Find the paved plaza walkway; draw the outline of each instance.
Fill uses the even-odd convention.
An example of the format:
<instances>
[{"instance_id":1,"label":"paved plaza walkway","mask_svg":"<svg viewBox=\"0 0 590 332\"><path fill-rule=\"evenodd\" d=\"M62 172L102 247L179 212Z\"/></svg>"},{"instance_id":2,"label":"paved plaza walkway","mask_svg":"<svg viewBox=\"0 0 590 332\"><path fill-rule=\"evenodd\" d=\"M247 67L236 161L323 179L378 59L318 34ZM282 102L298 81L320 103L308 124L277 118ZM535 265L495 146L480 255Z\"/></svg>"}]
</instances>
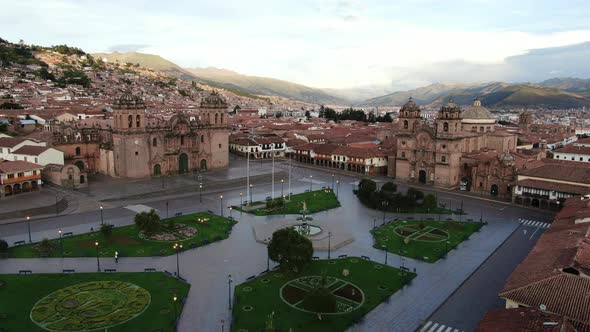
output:
<instances>
[{"instance_id":1,"label":"paved plaza walkway","mask_svg":"<svg viewBox=\"0 0 590 332\"><path fill-rule=\"evenodd\" d=\"M463 203L468 218L478 220L484 210L484 219L490 223L450 253L447 257L433 264L389 254L388 263L392 266L404 265L411 270L415 268L418 275L411 284L393 295L388 303L383 303L365 317L361 323L352 327L350 331L414 331L451 295L520 224L517 219L550 220L548 214L465 197L459 199L453 195L439 194L439 199L451 201L453 205ZM181 253L180 258L180 275L192 285L179 325L179 331L221 331L221 321L231 321L228 305L228 275L232 275L232 287L243 282L250 276L259 274L266 269L266 246L255 241L253 227L256 223L267 222L273 218L284 219L297 218L293 216L258 217L233 210L233 215L238 221L228 239ZM375 222L382 223L384 213L363 207L352 192L356 178L345 175L338 175L339 182L338 195L343 207L314 214L314 224L339 227L353 235L353 242L331 253L332 258L342 254L359 256L364 255L376 261L383 262L384 252L373 248L373 239L369 232ZM0 259L0 273L16 273L22 269L31 270L35 273L60 273L64 269L74 269L78 272L93 272L97 271L96 258L68 258L64 259ZM86 232L100 224L100 217L96 210L82 213L41 220L33 225L31 236L34 242L44 238L57 238L57 228L76 233ZM168 202L170 215L177 212L187 213L208 210L219 213L220 206L217 192L210 191L203 195L201 204L198 193L133 202L157 209L162 216ZM149 258L121 258L117 264L111 258L101 258L101 268L113 268L119 271L132 271L141 272L146 268L155 268L160 271L176 272L176 257L170 256ZM313 174L314 186L332 186L332 173L298 168L293 168L292 192L297 193L309 189L308 174ZM104 210L104 221L120 226L133 223L134 212L118 205ZM0 237L11 243L21 240L28 240L27 228L24 224L0 226ZM224 205L240 204L239 192L244 192L244 188L228 187L223 189ZM254 201L269 197L270 185L260 184L254 191ZM412 215L388 214L385 219L404 218ZM313 253L320 257L327 257L327 251ZM275 185L275 195L280 195L280 185ZM239 171L233 168L231 176L240 176ZM218 178L227 177L219 172Z\"/></svg>"}]
</instances>

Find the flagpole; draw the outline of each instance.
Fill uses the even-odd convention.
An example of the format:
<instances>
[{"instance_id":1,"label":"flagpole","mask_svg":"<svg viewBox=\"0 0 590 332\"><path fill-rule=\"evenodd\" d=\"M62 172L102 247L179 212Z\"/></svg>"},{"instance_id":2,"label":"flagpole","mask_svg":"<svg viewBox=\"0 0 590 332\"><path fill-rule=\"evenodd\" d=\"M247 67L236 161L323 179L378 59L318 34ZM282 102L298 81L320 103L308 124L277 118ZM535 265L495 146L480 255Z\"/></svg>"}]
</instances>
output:
<instances>
[{"instance_id":1,"label":"flagpole","mask_svg":"<svg viewBox=\"0 0 590 332\"><path fill-rule=\"evenodd\" d=\"M289 192L288 195L290 201L291 189L291 160L292 156L290 154L289 159L289 173L288 190Z\"/></svg>"},{"instance_id":2,"label":"flagpole","mask_svg":"<svg viewBox=\"0 0 590 332\"><path fill-rule=\"evenodd\" d=\"M248 140L247 151L247 175L246 194L246 198L248 202L247 206L248 205L249 206L251 202L250 203L249 197L252 197L248 195L251 193L249 192L250 188L249 171L250 150L249 147L249 142Z\"/></svg>"},{"instance_id":3,"label":"flagpole","mask_svg":"<svg viewBox=\"0 0 590 332\"><path fill-rule=\"evenodd\" d=\"M274 191L275 177L274 158L274 148L273 146L272 159L272 184L271 195L271 199L274 199Z\"/></svg>"}]
</instances>

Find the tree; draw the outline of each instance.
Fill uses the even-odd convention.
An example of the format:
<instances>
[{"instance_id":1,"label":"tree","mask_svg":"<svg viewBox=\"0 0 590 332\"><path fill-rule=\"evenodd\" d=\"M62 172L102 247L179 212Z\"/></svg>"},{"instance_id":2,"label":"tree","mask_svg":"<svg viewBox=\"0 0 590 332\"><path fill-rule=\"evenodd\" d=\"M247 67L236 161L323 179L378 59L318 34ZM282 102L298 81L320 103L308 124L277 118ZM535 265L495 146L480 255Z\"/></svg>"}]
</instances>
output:
<instances>
[{"instance_id":1,"label":"tree","mask_svg":"<svg viewBox=\"0 0 590 332\"><path fill-rule=\"evenodd\" d=\"M396 192L397 190L397 185L394 183L390 181L391 182L387 182L382 186L381 190L383 191L392 192Z\"/></svg>"},{"instance_id":2,"label":"tree","mask_svg":"<svg viewBox=\"0 0 590 332\"><path fill-rule=\"evenodd\" d=\"M136 214L134 221L135 221L135 224L139 231L142 231L145 235L150 236L156 233L160 230L161 225L159 216L153 208L148 212L143 212Z\"/></svg>"},{"instance_id":3,"label":"tree","mask_svg":"<svg viewBox=\"0 0 590 332\"><path fill-rule=\"evenodd\" d=\"M325 107L326 106L322 105L321 104L318 116L321 118L324 118L325 116Z\"/></svg>"},{"instance_id":4,"label":"tree","mask_svg":"<svg viewBox=\"0 0 590 332\"><path fill-rule=\"evenodd\" d=\"M311 115L309 110L305 111L305 116L307 119L308 121L311 117Z\"/></svg>"},{"instance_id":5,"label":"tree","mask_svg":"<svg viewBox=\"0 0 590 332\"><path fill-rule=\"evenodd\" d=\"M106 223L103 223L100 228L100 232L105 238L109 238L112 234L114 226L114 225Z\"/></svg>"},{"instance_id":6,"label":"tree","mask_svg":"<svg viewBox=\"0 0 590 332\"><path fill-rule=\"evenodd\" d=\"M371 196L374 196L375 192L376 192L377 186L375 182L369 179L363 179L359 182L357 195L361 201L366 203L370 200Z\"/></svg>"},{"instance_id":7,"label":"tree","mask_svg":"<svg viewBox=\"0 0 590 332\"><path fill-rule=\"evenodd\" d=\"M437 203L435 195L431 194L429 194L424 197L423 207L429 209L433 210L436 209L437 205Z\"/></svg>"},{"instance_id":8,"label":"tree","mask_svg":"<svg viewBox=\"0 0 590 332\"><path fill-rule=\"evenodd\" d=\"M273 233L272 238L268 246L268 252L270 259L280 264L282 270L293 270L296 272L300 272L311 262L313 253L313 247L311 241L306 237L302 235L292 227L280 229Z\"/></svg>"},{"instance_id":9,"label":"tree","mask_svg":"<svg viewBox=\"0 0 590 332\"><path fill-rule=\"evenodd\" d=\"M7 251L8 247L8 243L4 240L0 239L0 253L3 253Z\"/></svg>"}]
</instances>

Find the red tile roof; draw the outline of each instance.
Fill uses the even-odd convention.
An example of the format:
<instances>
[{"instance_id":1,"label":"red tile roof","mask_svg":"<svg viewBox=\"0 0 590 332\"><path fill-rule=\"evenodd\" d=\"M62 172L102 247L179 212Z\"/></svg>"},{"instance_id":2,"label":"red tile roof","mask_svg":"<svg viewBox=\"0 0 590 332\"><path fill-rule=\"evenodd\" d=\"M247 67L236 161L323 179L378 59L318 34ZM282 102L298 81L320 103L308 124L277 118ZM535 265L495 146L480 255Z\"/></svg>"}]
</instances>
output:
<instances>
[{"instance_id":1,"label":"red tile roof","mask_svg":"<svg viewBox=\"0 0 590 332\"><path fill-rule=\"evenodd\" d=\"M5 161L0 163L0 173L8 173L21 171L25 171L43 169L43 166L25 161Z\"/></svg>"},{"instance_id":2,"label":"red tile roof","mask_svg":"<svg viewBox=\"0 0 590 332\"><path fill-rule=\"evenodd\" d=\"M571 144L561 148L557 149L552 152L557 153L564 153L577 154L590 155L590 146L581 146L571 145Z\"/></svg>"},{"instance_id":3,"label":"red tile roof","mask_svg":"<svg viewBox=\"0 0 590 332\"><path fill-rule=\"evenodd\" d=\"M567 318L532 308L516 308L512 309L496 309L488 311L475 331L479 332L570 332L575 332L576 328L572 324ZM580 331L588 331L586 330L577 330Z\"/></svg>"},{"instance_id":4,"label":"red tile roof","mask_svg":"<svg viewBox=\"0 0 590 332\"><path fill-rule=\"evenodd\" d=\"M12 152L12 153L16 154L31 155L37 156L49 149L50 149L50 147L44 146L36 146L26 145Z\"/></svg>"}]
</instances>

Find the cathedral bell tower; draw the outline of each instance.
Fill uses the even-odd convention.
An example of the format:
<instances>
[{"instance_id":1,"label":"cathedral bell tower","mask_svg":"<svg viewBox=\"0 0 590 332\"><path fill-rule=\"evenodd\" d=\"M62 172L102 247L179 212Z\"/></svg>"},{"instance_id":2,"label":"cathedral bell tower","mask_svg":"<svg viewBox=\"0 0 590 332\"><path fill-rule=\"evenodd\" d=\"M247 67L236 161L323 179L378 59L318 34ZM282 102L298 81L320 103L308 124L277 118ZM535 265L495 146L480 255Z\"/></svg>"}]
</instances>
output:
<instances>
[{"instance_id":1,"label":"cathedral bell tower","mask_svg":"<svg viewBox=\"0 0 590 332\"><path fill-rule=\"evenodd\" d=\"M141 97L133 95L130 93L125 93L113 102L113 155L114 171L116 176L131 178L144 178L150 176L150 169L149 165L150 153L149 149L148 136L146 132L146 107L144 102Z\"/></svg>"},{"instance_id":2,"label":"cathedral bell tower","mask_svg":"<svg viewBox=\"0 0 590 332\"><path fill-rule=\"evenodd\" d=\"M452 98L450 98L448 103L442 106L437 115L436 124L436 130L437 136L459 136L462 132L462 112L459 106L453 102Z\"/></svg>"},{"instance_id":3,"label":"cathedral bell tower","mask_svg":"<svg viewBox=\"0 0 590 332\"><path fill-rule=\"evenodd\" d=\"M407 103L403 105L400 111L399 115L398 130L400 132L411 133L418 128L423 120L421 116L420 109L410 96Z\"/></svg>"}]
</instances>

